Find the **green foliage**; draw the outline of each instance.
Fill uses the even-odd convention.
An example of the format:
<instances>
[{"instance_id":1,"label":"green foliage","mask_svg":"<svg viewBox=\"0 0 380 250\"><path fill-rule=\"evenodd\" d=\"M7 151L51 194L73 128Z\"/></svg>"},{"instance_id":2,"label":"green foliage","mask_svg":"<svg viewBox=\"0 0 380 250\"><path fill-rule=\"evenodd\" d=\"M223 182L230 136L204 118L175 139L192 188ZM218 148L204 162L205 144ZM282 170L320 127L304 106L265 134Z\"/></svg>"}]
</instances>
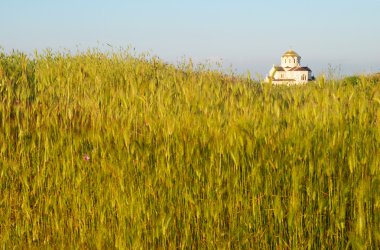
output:
<instances>
[{"instance_id":1,"label":"green foliage","mask_svg":"<svg viewBox=\"0 0 380 250\"><path fill-rule=\"evenodd\" d=\"M208 249L313 249L380 248L380 87L378 79L361 78L354 85L339 81L331 84L323 77L308 85L286 87L255 83L248 79L226 75L189 62L178 66L168 65L156 58L130 56L127 52L108 54L95 51L74 55L48 52L31 59L20 53L0 54L0 247L5 248L47 248L150 249Z\"/></svg>"},{"instance_id":2,"label":"green foliage","mask_svg":"<svg viewBox=\"0 0 380 250\"><path fill-rule=\"evenodd\" d=\"M360 78L357 76L348 76L350 77L345 77L343 80L343 82L347 83L345 84L356 85L360 83Z\"/></svg>"}]
</instances>

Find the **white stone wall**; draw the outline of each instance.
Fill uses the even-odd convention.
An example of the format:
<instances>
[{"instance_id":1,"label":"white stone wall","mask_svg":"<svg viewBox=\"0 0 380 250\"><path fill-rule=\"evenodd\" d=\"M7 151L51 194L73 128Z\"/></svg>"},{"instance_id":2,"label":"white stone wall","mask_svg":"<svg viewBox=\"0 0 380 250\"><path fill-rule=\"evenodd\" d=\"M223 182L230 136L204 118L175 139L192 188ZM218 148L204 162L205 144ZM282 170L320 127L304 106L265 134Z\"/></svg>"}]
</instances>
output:
<instances>
[{"instance_id":1,"label":"white stone wall","mask_svg":"<svg viewBox=\"0 0 380 250\"><path fill-rule=\"evenodd\" d=\"M272 76L273 74L274 71L275 73L275 67L273 66L270 71L269 74L269 76ZM276 72L274 76L275 78L276 76Z\"/></svg>"},{"instance_id":2,"label":"white stone wall","mask_svg":"<svg viewBox=\"0 0 380 250\"><path fill-rule=\"evenodd\" d=\"M288 78L287 77L287 72L283 71L277 71L274 76L274 79L290 79Z\"/></svg>"},{"instance_id":3,"label":"white stone wall","mask_svg":"<svg viewBox=\"0 0 380 250\"><path fill-rule=\"evenodd\" d=\"M304 83L308 82L309 76L308 77L309 73L308 71L294 71L292 72L294 77L293 79L294 79L298 82L302 83L303 81Z\"/></svg>"},{"instance_id":4,"label":"white stone wall","mask_svg":"<svg viewBox=\"0 0 380 250\"><path fill-rule=\"evenodd\" d=\"M300 65L300 62L301 58L296 56L284 56L286 57L281 57L281 66L284 67L295 67Z\"/></svg>"},{"instance_id":5,"label":"white stone wall","mask_svg":"<svg viewBox=\"0 0 380 250\"><path fill-rule=\"evenodd\" d=\"M311 75L309 71L276 71L274 75L274 79L293 79L300 83L305 82L306 84L311 77ZM302 77L303 76L305 77Z\"/></svg>"}]
</instances>

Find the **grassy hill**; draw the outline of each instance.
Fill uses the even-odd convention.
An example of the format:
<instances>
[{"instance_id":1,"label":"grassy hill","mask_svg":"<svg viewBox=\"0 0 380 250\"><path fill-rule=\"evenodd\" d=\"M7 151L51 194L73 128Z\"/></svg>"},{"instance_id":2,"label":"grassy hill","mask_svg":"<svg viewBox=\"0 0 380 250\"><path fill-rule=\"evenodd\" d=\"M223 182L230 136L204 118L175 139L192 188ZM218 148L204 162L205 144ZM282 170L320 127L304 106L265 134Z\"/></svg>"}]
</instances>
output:
<instances>
[{"instance_id":1,"label":"grassy hill","mask_svg":"<svg viewBox=\"0 0 380 250\"><path fill-rule=\"evenodd\" d=\"M20 53L0 54L0 246L4 248L62 248L67 245L71 248L193 249L263 249L380 248L380 78L366 77L328 81L321 77L311 84L287 87L256 83L249 79L227 75L189 63L176 66L166 64L156 58L136 57L124 52L109 54L93 51L76 55L49 52L38 54L32 59Z\"/></svg>"}]
</instances>

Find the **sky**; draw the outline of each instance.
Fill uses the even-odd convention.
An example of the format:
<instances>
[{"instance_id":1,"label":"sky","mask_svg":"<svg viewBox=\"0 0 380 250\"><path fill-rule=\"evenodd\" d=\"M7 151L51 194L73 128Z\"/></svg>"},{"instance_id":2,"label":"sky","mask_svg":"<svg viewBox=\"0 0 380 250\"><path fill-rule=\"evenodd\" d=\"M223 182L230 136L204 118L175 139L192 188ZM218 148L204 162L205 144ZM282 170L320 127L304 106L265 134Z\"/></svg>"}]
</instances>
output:
<instances>
[{"instance_id":1,"label":"sky","mask_svg":"<svg viewBox=\"0 0 380 250\"><path fill-rule=\"evenodd\" d=\"M302 58L302 64L311 68L316 76L333 70L335 75L343 75L380 72L380 0L259 0L129 0L61 0L0 0L0 47L7 52L17 50L32 54L34 50L42 51L47 48L60 51L65 50L75 51L96 48L107 50L114 48L123 48L132 47L139 53L148 52L170 63L175 63L191 58L195 63L222 62L225 69L240 73L250 72L252 75L265 76L273 64L279 64L281 55L288 49L294 49Z\"/></svg>"}]
</instances>

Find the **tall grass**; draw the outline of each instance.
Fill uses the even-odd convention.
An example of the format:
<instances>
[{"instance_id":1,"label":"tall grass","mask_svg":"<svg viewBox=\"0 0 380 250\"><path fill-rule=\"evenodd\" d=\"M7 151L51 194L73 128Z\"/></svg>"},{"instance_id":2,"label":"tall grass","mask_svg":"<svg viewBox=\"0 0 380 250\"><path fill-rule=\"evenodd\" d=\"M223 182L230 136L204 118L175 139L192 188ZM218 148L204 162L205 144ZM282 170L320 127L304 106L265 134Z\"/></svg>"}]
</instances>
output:
<instances>
[{"instance_id":1,"label":"tall grass","mask_svg":"<svg viewBox=\"0 0 380 250\"><path fill-rule=\"evenodd\" d=\"M0 247L5 248L38 248L157 249L267 249L380 248L380 80L361 77L354 83L341 80L327 81L322 78L308 85L285 87L254 83L248 79L227 75L190 63L175 66L166 64L156 58L132 56L126 52L102 53L95 50L76 55L50 51L35 55L33 59L21 53L0 54Z\"/></svg>"}]
</instances>

